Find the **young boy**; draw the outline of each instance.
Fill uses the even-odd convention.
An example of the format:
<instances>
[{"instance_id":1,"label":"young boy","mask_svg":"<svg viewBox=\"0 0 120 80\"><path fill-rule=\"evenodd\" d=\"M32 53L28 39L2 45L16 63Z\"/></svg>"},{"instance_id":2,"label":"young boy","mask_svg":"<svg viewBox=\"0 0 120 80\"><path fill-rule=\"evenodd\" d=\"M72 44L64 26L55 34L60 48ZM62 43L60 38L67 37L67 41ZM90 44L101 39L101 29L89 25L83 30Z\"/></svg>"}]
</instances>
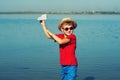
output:
<instances>
[{"instance_id":1,"label":"young boy","mask_svg":"<svg viewBox=\"0 0 120 80\"><path fill-rule=\"evenodd\" d=\"M49 28L47 28L44 20L41 20L40 22L44 31L45 35L49 38L55 40L59 45L60 58L61 70L62 76L62 80L76 80L77 68L77 64L78 66L77 60L75 55L76 45L76 37L73 33L73 30L77 27L77 23L73 20L70 18L66 18L62 19L58 26L58 29L64 33L60 34L54 34L47 29Z\"/></svg>"}]
</instances>

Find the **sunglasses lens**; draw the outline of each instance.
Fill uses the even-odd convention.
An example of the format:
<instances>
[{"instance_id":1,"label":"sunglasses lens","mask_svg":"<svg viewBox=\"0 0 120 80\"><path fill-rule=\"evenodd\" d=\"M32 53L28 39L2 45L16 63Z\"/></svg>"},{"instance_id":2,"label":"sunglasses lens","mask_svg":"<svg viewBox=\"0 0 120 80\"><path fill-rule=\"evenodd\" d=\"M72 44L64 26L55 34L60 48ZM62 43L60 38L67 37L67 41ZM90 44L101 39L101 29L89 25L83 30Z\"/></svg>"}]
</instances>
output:
<instances>
[{"instance_id":1,"label":"sunglasses lens","mask_svg":"<svg viewBox=\"0 0 120 80\"><path fill-rule=\"evenodd\" d=\"M65 29L67 32L69 28L65 28Z\"/></svg>"},{"instance_id":2,"label":"sunglasses lens","mask_svg":"<svg viewBox=\"0 0 120 80\"><path fill-rule=\"evenodd\" d=\"M71 27L70 30L73 30L73 27Z\"/></svg>"},{"instance_id":3,"label":"sunglasses lens","mask_svg":"<svg viewBox=\"0 0 120 80\"><path fill-rule=\"evenodd\" d=\"M64 30L68 31L69 29L72 30L75 28L71 27L69 28L65 28Z\"/></svg>"}]
</instances>

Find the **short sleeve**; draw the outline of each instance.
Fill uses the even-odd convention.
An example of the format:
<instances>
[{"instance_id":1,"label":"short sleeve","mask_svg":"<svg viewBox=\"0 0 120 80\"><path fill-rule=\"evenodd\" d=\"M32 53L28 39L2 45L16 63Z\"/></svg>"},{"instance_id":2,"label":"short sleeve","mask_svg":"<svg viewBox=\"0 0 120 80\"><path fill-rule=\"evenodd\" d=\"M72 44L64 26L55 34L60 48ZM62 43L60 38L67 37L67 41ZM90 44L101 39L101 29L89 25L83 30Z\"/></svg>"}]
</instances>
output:
<instances>
[{"instance_id":1,"label":"short sleeve","mask_svg":"<svg viewBox=\"0 0 120 80\"><path fill-rule=\"evenodd\" d=\"M63 37L64 39L64 35L62 34L57 34L55 35L62 39Z\"/></svg>"},{"instance_id":2,"label":"short sleeve","mask_svg":"<svg viewBox=\"0 0 120 80\"><path fill-rule=\"evenodd\" d=\"M69 39L76 39L76 36L74 34L72 34L66 37Z\"/></svg>"}]
</instances>

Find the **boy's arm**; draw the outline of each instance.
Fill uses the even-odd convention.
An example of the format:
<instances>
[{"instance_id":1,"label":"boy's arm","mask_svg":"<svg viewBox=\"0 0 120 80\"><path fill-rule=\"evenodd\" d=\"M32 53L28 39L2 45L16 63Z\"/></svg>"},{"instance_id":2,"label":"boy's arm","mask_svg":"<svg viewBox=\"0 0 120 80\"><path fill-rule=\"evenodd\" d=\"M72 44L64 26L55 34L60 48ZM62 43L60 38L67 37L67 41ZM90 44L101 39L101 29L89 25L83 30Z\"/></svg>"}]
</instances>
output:
<instances>
[{"instance_id":1,"label":"boy's arm","mask_svg":"<svg viewBox=\"0 0 120 80\"><path fill-rule=\"evenodd\" d=\"M51 35L49 35L47 31L49 30L47 28L44 20L40 20L40 22L42 26L44 32L47 38L52 38Z\"/></svg>"},{"instance_id":2,"label":"boy's arm","mask_svg":"<svg viewBox=\"0 0 120 80\"><path fill-rule=\"evenodd\" d=\"M65 44L69 42L70 40L71 39L65 38L62 39L57 36L48 30L47 31L48 33L51 37L53 39L59 44Z\"/></svg>"},{"instance_id":3,"label":"boy's arm","mask_svg":"<svg viewBox=\"0 0 120 80\"><path fill-rule=\"evenodd\" d=\"M43 28L45 35L49 38L53 39L59 44L64 44L69 42L71 40L67 38L62 39L57 36L48 30L47 28L44 20L41 20L40 22Z\"/></svg>"}]
</instances>

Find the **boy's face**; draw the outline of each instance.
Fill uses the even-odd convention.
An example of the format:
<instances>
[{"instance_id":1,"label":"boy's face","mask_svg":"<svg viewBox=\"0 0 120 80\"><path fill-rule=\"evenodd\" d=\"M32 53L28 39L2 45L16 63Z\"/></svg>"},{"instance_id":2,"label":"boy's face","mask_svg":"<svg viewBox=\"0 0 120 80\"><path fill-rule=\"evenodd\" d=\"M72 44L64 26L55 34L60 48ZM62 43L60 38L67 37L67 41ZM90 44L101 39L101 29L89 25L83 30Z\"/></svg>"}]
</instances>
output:
<instances>
[{"instance_id":1,"label":"boy's face","mask_svg":"<svg viewBox=\"0 0 120 80\"><path fill-rule=\"evenodd\" d=\"M62 32L67 36L73 33L73 29L74 29L72 25L64 25L62 28Z\"/></svg>"}]
</instances>

